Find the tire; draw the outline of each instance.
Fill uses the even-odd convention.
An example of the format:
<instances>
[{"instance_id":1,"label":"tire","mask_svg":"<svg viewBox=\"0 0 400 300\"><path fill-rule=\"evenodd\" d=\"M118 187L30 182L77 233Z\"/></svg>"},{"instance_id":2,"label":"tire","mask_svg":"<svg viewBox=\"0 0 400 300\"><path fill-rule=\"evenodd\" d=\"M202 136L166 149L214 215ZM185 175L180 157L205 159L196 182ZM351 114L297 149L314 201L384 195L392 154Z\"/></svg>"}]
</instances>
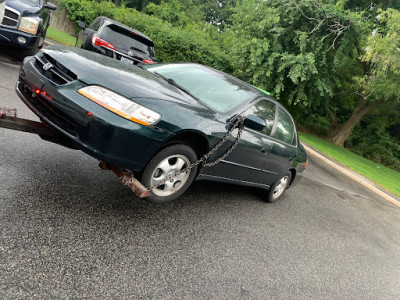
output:
<instances>
[{"instance_id":1,"label":"tire","mask_svg":"<svg viewBox=\"0 0 400 300\"><path fill-rule=\"evenodd\" d=\"M88 36L85 40L82 45L82 48L89 51L93 51L93 47L91 41L92 35Z\"/></svg>"},{"instance_id":2,"label":"tire","mask_svg":"<svg viewBox=\"0 0 400 300\"><path fill-rule=\"evenodd\" d=\"M266 202L273 203L279 200L289 186L291 181L292 176L290 171L283 176L282 176L273 184L268 192Z\"/></svg>"},{"instance_id":3,"label":"tire","mask_svg":"<svg viewBox=\"0 0 400 300\"><path fill-rule=\"evenodd\" d=\"M142 183L144 186L149 187L161 181L177 171L181 171L192 163L196 161L197 157L193 149L186 145L182 144L176 144L163 149L152 158L145 168L142 174ZM163 204L174 200L184 193L193 181L197 172L197 165L191 169L173 178L165 184L154 188L150 191L151 196L145 199L149 202L155 204Z\"/></svg>"}]
</instances>

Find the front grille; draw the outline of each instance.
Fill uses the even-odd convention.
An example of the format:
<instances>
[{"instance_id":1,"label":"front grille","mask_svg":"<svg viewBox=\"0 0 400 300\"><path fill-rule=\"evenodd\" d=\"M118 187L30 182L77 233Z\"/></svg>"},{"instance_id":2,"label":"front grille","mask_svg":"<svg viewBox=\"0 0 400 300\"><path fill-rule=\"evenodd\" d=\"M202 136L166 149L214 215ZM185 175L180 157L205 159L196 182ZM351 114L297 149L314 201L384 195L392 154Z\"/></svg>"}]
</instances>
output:
<instances>
[{"instance_id":1,"label":"front grille","mask_svg":"<svg viewBox=\"0 0 400 300\"><path fill-rule=\"evenodd\" d=\"M36 65L40 70L43 75L51 81L58 85L63 85L78 79L76 74L75 74L50 56L43 53L36 56ZM48 65L50 67L47 69Z\"/></svg>"},{"instance_id":2,"label":"front grille","mask_svg":"<svg viewBox=\"0 0 400 300\"><path fill-rule=\"evenodd\" d=\"M11 8L6 6L3 20L1 24L2 26L10 28L17 28L19 23L20 15L21 14L17 11Z\"/></svg>"},{"instance_id":3,"label":"front grille","mask_svg":"<svg viewBox=\"0 0 400 300\"><path fill-rule=\"evenodd\" d=\"M38 111L40 115L46 118L51 122L60 128L72 135L76 137L77 127L76 122L66 114L59 109L48 100L33 92L24 81L20 77L19 90L23 94L25 99Z\"/></svg>"}]
</instances>

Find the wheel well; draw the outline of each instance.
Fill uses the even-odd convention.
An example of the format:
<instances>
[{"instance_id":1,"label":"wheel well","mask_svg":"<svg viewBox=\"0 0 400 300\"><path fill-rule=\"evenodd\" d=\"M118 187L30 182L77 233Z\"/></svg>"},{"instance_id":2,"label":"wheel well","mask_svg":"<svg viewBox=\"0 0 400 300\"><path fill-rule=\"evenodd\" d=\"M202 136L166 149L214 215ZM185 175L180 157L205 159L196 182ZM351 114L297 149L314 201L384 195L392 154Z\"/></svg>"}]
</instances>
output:
<instances>
[{"instance_id":1,"label":"wheel well","mask_svg":"<svg viewBox=\"0 0 400 300\"><path fill-rule=\"evenodd\" d=\"M198 158L202 157L202 156L208 152L209 148L209 144L206 137L200 134L201 133L191 132L184 132L186 133L182 133L178 134L169 140L165 145L166 146L177 143L183 143L191 147L195 152Z\"/></svg>"},{"instance_id":2,"label":"wheel well","mask_svg":"<svg viewBox=\"0 0 400 300\"><path fill-rule=\"evenodd\" d=\"M296 171L297 170L293 169L288 170L291 172L291 181L289 186L292 184L296 176Z\"/></svg>"}]
</instances>

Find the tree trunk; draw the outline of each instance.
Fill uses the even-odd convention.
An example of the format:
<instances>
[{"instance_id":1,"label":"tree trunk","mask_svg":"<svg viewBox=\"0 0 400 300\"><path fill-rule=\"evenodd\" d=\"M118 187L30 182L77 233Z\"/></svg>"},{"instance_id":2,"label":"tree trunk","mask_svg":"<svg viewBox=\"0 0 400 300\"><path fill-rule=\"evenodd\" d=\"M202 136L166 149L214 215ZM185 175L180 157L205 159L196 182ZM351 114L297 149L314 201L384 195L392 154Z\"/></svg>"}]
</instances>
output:
<instances>
[{"instance_id":1,"label":"tree trunk","mask_svg":"<svg viewBox=\"0 0 400 300\"><path fill-rule=\"evenodd\" d=\"M346 140L352 132L355 126L359 124L362 119L380 105L379 101L374 102L367 106L365 104L366 99L360 98L358 101L356 106L351 116L345 123L339 124L336 126L331 128L328 134L328 140L339 146L343 147Z\"/></svg>"}]
</instances>

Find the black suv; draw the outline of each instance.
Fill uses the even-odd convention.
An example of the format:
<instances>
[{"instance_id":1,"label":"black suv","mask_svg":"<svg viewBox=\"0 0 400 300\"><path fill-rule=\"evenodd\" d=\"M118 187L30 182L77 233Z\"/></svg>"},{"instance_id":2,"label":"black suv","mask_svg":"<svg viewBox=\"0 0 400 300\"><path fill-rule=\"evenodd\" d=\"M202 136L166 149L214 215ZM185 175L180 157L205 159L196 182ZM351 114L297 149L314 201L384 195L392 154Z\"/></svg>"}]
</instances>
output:
<instances>
[{"instance_id":1,"label":"black suv","mask_svg":"<svg viewBox=\"0 0 400 300\"><path fill-rule=\"evenodd\" d=\"M8 49L13 48L17 48L17 56L22 57L32 55L36 53L38 48L42 47L43 45L50 18L50 10L55 10L57 6L44 0L5 0L5 8L4 17L0 25L0 48Z\"/></svg>"},{"instance_id":2,"label":"black suv","mask_svg":"<svg viewBox=\"0 0 400 300\"><path fill-rule=\"evenodd\" d=\"M86 28L84 22L79 22L79 25L84 29L79 32L77 46L87 50L94 51L121 61L128 64L136 64L141 63L152 64L157 62L154 45L153 41L148 37L142 33L112 19L102 16L98 17Z\"/></svg>"}]
</instances>

